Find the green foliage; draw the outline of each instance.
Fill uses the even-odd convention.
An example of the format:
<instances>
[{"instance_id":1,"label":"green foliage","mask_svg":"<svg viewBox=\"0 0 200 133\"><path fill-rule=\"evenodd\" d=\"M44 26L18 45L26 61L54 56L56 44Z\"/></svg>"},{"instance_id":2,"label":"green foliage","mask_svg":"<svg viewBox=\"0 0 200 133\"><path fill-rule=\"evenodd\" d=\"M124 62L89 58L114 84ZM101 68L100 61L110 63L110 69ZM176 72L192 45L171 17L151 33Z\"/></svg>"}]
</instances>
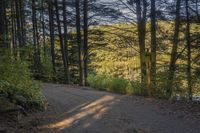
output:
<instances>
[{"instance_id":1,"label":"green foliage","mask_svg":"<svg viewBox=\"0 0 200 133\"><path fill-rule=\"evenodd\" d=\"M194 96L200 96L200 79L198 79L198 80L194 86L194 91L193 89L194 93Z\"/></svg>"},{"instance_id":2,"label":"green foliage","mask_svg":"<svg viewBox=\"0 0 200 133\"><path fill-rule=\"evenodd\" d=\"M89 75L87 81L88 79L88 82L90 86L99 90L101 90L113 92L121 94L132 94L133 92L133 88L131 83L127 80L121 78L117 78L104 75Z\"/></svg>"},{"instance_id":3,"label":"green foliage","mask_svg":"<svg viewBox=\"0 0 200 133\"><path fill-rule=\"evenodd\" d=\"M131 83L133 88L133 92L138 95L145 94L147 93L146 86L142 85L139 81L141 76L140 67L138 38L136 25L126 24L115 24L113 25L105 25L93 27L90 30L89 42L90 48L90 63L89 61L90 72L93 72L97 74L95 83L91 83L94 87L99 88L106 90L107 86L114 82L111 77L117 77L129 80ZM186 76L187 66L187 51L185 50L177 61L176 64L176 70L175 75L173 80L172 97L167 94L167 90L169 89L168 80L168 75L169 65L173 42L174 30L174 21L157 21L157 42L158 46L157 51L157 68L156 85L153 95L160 98L165 98L167 99L175 97L180 97L184 98L188 97L187 74ZM192 48L192 83L193 95L200 95L199 78L200 80L199 74L200 72L198 60L199 58L199 48ZM178 53L181 53L185 45L185 32L180 32ZM195 39L194 35L200 32L200 24L191 23L191 38ZM147 32L146 37L146 48L150 48L151 42L151 33ZM179 31L185 31L185 24L183 23ZM116 85L121 87L122 81L115 81ZM150 23L147 23L147 31L150 30ZM195 47L198 42L194 40L193 44ZM114 85L108 88L114 88L118 91ZM124 93L124 92L120 90L120 93ZM113 90L107 89L111 92ZM102 75L108 75L103 77ZM117 83L120 82L120 85Z\"/></svg>"},{"instance_id":4,"label":"green foliage","mask_svg":"<svg viewBox=\"0 0 200 133\"><path fill-rule=\"evenodd\" d=\"M16 104L29 108L30 107L42 107L44 103L44 98L41 92L41 87L40 83L35 81L31 78L32 76L29 70L29 66L27 62L21 61L16 59L16 58L8 56L4 56L0 58L0 94L5 98Z\"/></svg>"},{"instance_id":5,"label":"green foliage","mask_svg":"<svg viewBox=\"0 0 200 133\"><path fill-rule=\"evenodd\" d=\"M143 87L141 83L138 81L132 81L131 84L133 89L133 93L136 95L141 95L142 93L142 87Z\"/></svg>"},{"instance_id":6,"label":"green foliage","mask_svg":"<svg viewBox=\"0 0 200 133\"><path fill-rule=\"evenodd\" d=\"M90 86L99 90L109 91L108 87L109 88L110 79L104 75L96 75L92 74L90 75L89 75L87 80Z\"/></svg>"},{"instance_id":7,"label":"green foliage","mask_svg":"<svg viewBox=\"0 0 200 133\"><path fill-rule=\"evenodd\" d=\"M187 79L187 74L182 71L176 71L174 77L172 84L172 89L173 91L172 96L170 96L167 94L168 86L169 88L168 82L169 84L167 77L169 73L169 71L168 70L164 70L157 73L157 75L156 88L154 96L161 98L170 99L170 98L174 99L178 97L185 100L186 99L188 99L188 91ZM193 85L192 84L193 91L193 95L199 95L199 86L198 88L200 81L199 83L199 78L195 77L195 75L193 75L191 81L192 79Z\"/></svg>"},{"instance_id":8,"label":"green foliage","mask_svg":"<svg viewBox=\"0 0 200 133\"><path fill-rule=\"evenodd\" d=\"M156 97L165 99L169 99L170 97L168 93L167 92L169 86L168 85L168 78L167 80L168 76L168 71L166 70L162 70L164 71L158 72L157 73L156 88L154 88L154 94L152 94ZM175 86L179 84L177 84L174 82L174 86L173 84L172 88L173 86L172 90L178 89L176 88L177 87Z\"/></svg>"},{"instance_id":9,"label":"green foliage","mask_svg":"<svg viewBox=\"0 0 200 133\"><path fill-rule=\"evenodd\" d=\"M111 91L122 94L130 94L132 90L131 91L132 88L127 80L120 78L115 78L111 79L111 80L109 88L111 89Z\"/></svg>"},{"instance_id":10,"label":"green foliage","mask_svg":"<svg viewBox=\"0 0 200 133\"><path fill-rule=\"evenodd\" d=\"M56 75L55 77L52 67L53 69L52 63L50 57L46 56L47 57L43 57L42 60L42 71L41 69L42 73L42 80L47 81L52 81L56 79Z\"/></svg>"}]
</instances>

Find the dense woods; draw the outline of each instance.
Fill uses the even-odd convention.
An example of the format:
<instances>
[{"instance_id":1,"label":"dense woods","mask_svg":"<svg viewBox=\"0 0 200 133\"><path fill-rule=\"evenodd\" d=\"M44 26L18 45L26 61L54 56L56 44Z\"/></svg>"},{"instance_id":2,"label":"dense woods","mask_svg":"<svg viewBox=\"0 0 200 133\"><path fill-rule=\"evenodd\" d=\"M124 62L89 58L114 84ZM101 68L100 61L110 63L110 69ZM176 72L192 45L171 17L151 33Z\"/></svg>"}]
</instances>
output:
<instances>
[{"instance_id":1,"label":"dense woods","mask_svg":"<svg viewBox=\"0 0 200 133\"><path fill-rule=\"evenodd\" d=\"M18 0L0 0L0 98L1 96L22 106L27 105L42 105L44 100L40 90L40 82L50 82L70 84L78 84L81 86L90 86L99 89L125 94L133 94L170 99L179 97L186 100L192 100L194 96L200 95L200 1L198 0L114 0L112 1L100 0Z\"/></svg>"}]
</instances>

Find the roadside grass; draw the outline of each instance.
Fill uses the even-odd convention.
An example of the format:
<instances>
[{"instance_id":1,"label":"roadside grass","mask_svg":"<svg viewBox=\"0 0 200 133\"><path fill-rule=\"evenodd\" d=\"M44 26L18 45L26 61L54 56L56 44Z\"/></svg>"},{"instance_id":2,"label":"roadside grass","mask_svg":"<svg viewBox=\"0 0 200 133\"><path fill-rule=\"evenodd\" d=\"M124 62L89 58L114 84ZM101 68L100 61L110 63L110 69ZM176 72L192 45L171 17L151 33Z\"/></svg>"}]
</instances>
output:
<instances>
[{"instance_id":1,"label":"roadside grass","mask_svg":"<svg viewBox=\"0 0 200 133\"><path fill-rule=\"evenodd\" d=\"M121 94L133 94L134 92L133 86L132 86L131 82L128 81L128 80L121 78L110 77L105 75L89 75L87 80L90 86L91 87L96 89L99 90L107 91Z\"/></svg>"},{"instance_id":2,"label":"roadside grass","mask_svg":"<svg viewBox=\"0 0 200 133\"><path fill-rule=\"evenodd\" d=\"M144 95L143 93L147 91L145 86L143 85L138 81L131 81L126 79L115 77L114 77L107 75L90 74L87 79L87 81L90 87L91 87L98 90L111 92L120 94L131 95L131 94L138 95ZM167 79L166 78L167 73L165 72L163 73L158 73L157 76L157 83L154 94L154 97L161 99L170 99L179 100L188 101L188 93L187 86L183 86L186 84L183 75L182 76L178 75L176 75L173 87L173 93L171 97L170 98L167 94L167 90L169 86L166 84ZM197 80L193 86L193 96L194 98L199 96L199 80L197 83Z\"/></svg>"}]
</instances>

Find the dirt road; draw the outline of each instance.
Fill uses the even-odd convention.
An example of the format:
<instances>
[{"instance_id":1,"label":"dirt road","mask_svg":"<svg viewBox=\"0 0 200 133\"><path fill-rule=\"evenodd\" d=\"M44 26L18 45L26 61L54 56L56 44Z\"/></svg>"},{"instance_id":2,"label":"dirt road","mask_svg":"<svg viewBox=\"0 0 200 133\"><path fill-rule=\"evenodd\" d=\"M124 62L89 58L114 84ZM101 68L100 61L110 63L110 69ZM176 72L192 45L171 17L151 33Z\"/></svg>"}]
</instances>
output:
<instances>
[{"instance_id":1,"label":"dirt road","mask_svg":"<svg viewBox=\"0 0 200 133\"><path fill-rule=\"evenodd\" d=\"M63 85L48 84L44 84L43 92L47 99L49 104L47 111L37 114L32 120L28 122L38 128L34 128L26 129L19 132L21 132L50 133L200 133L200 121L199 108L193 107L185 107L185 105L178 105L170 102L134 96L125 96L81 88ZM15 130L16 132L19 130Z\"/></svg>"},{"instance_id":2,"label":"dirt road","mask_svg":"<svg viewBox=\"0 0 200 133\"><path fill-rule=\"evenodd\" d=\"M199 119L194 118L185 112L181 114L181 111L186 111L180 108L176 111L172 106L167 104L165 106L163 100L162 102L152 99L147 99L139 97L133 96L127 96L117 95L105 92L101 92L92 90L87 90L74 88L70 86L49 84L44 84L44 93L49 102L51 110L48 115L44 115L44 118L40 118L39 129L43 132L54 132L77 133L139 133L179 133L200 133L200 123Z\"/></svg>"}]
</instances>

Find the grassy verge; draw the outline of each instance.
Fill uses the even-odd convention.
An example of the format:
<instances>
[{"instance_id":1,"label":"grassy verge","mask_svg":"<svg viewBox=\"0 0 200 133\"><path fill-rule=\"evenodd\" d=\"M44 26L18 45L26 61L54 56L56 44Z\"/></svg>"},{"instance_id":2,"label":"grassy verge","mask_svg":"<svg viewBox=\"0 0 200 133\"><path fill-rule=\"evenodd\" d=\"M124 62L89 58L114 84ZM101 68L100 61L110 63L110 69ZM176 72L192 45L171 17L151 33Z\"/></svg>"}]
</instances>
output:
<instances>
[{"instance_id":1,"label":"grassy verge","mask_svg":"<svg viewBox=\"0 0 200 133\"><path fill-rule=\"evenodd\" d=\"M90 86L96 89L106 91L122 94L131 94L136 93L136 89L135 91L133 84L129 81L122 78L118 78L112 77L105 75L89 75L87 80Z\"/></svg>"}]
</instances>

